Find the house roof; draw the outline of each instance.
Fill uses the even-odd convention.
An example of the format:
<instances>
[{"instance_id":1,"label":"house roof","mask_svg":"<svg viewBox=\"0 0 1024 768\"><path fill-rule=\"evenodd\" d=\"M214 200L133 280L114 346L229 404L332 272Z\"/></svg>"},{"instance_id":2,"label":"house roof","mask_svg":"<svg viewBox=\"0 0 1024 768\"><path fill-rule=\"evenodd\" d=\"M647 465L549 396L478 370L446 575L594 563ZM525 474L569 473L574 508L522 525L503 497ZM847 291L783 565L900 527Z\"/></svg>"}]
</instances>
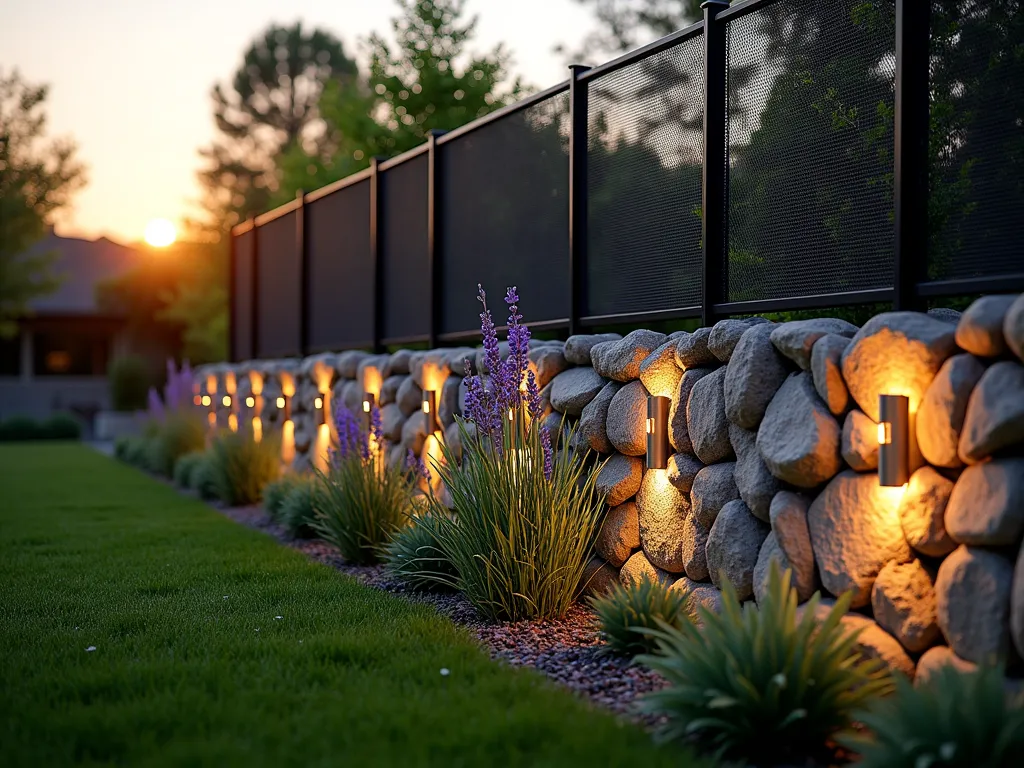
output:
<instances>
[{"instance_id":1,"label":"house roof","mask_svg":"<svg viewBox=\"0 0 1024 768\"><path fill-rule=\"evenodd\" d=\"M52 251L58 253L59 257L54 266L54 272L62 278L61 284L54 293L39 297L29 303L34 314L87 315L100 313L96 301L96 288L99 283L121 276L133 268L138 263L139 253L134 249L114 242L104 237L94 240L58 236L51 230L48 235L28 250L30 254Z\"/></svg>"}]
</instances>

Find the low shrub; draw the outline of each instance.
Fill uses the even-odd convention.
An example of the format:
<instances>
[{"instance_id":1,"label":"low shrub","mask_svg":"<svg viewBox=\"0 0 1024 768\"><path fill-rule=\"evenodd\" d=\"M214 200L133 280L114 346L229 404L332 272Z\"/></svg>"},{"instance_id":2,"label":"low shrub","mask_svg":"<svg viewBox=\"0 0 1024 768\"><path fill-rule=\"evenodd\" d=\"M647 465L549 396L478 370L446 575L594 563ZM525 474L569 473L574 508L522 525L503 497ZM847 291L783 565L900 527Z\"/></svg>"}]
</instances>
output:
<instances>
[{"instance_id":1,"label":"low shrub","mask_svg":"<svg viewBox=\"0 0 1024 768\"><path fill-rule=\"evenodd\" d=\"M188 453L203 450L206 439L206 427L202 419L198 415L181 412L169 412L160 422L151 422L147 453L146 466L150 471L168 478L172 477L175 464L179 458Z\"/></svg>"},{"instance_id":2,"label":"low shrub","mask_svg":"<svg viewBox=\"0 0 1024 768\"><path fill-rule=\"evenodd\" d=\"M821 596L816 594L806 605L802 617L797 619L797 592L790 585L790 570L781 575L773 564L767 593L761 602L741 605L731 584L724 587L721 614L698 608L703 627L685 621L677 629L666 625L648 631L658 643L654 654L638 656L638 661L664 676L670 685L649 695L640 703L643 711L667 718L658 735L668 740L698 736L721 756L744 758L761 763L821 752L827 740L850 726L855 712L892 688L891 677L879 659L864 660L855 650L856 632L848 632L839 622L849 606L850 594L840 597L822 622L814 616Z\"/></svg>"},{"instance_id":3,"label":"low shrub","mask_svg":"<svg viewBox=\"0 0 1024 768\"><path fill-rule=\"evenodd\" d=\"M653 651L656 644L654 637L644 631L666 625L676 629L689 618L684 609L687 597L686 593L658 581L653 581L645 573L639 582L632 582L628 585L615 584L608 593L588 599L595 612L598 629L608 651L615 654L632 656Z\"/></svg>"},{"instance_id":4,"label":"low shrub","mask_svg":"<svg viewBox=\"0 0 1024 768\"><path fill-rule=\"evenodd\" d=\"M437 513L429 512L413 518L408 525L398 530L386 548L383 559L391 573L412 589L418 591L428 591L452 589L458 582L458 573L450 559L445 555L440 546Z\"/></svg>"},{"instance_id":5,"label":"low shrub","mask_svg":"<svg viewBox=\"0 0 1024 768\"><path fill-rule=\"evenodd\" d=\"M288 473L267 484L263 493L263 507L274 522L281 523L281 510L285 496L301 482L302 476L296 473Z\"/></svg>"},{"instance_id":6,"label":"low shrub","mask_svg":"<svg viewBox=\"0 0 1024 768\"><path fill-rule=\"evenodd\" d=\"M148 469L148 458L150 451L149 443L154 438L140 435L120 437L115 444L115 458L137 468Z\"/></svg>"},{"instance_id":7,"label":"low shrub","mask_svg":"<svg viewBox=\"0 0 1024 768\"><path fill-rule=\"evenodd\" d=\"M193 489L193 475L200 463L206 461L206 451L193 451L180 456L175 463L173 473L173 481L176 486L185 489Z\"/></svg>"},{"instance_id":8,"label":"low shrub","mask_svg":"<svg viewBox=\"0 0 1024 768\"><path fill-rule=\"evenodd\" d=\"M289 491L285 494L280 507L280 521L292 536L300 538L310 538L315 536L316 532L313 526L316 521L315 502L316 487L318 482L316 476L302 475Z\"/></svg>"},{"instance_id":9,"label":"low shrub","mask_svg":"<svg viewBox=\"0 0 1024 768\"><path fill-rule=\"evenodd\" d=\"M71 415L58 413L43 421L38 421L32 418L24 416L15 416L0 423L0 442L15 442L45 440L79 440L81 436L81 427L78 421Z\"/></svg>"},{"instance_id":10,"label":"low shrub","mask_svg":"<svg viewBox=\"0 0 1024 768\"><path fill-rule=\"evenodd\" d=\"M190 489L195 492L204 500L212 500L218 498L218 490L211 453L207 450L193 468L190 477Z\"/></svg>"},{"instance_id":11,"label":"low shrub","mask_svg":"<svg viewBox=\"0 0 1024 768\"><path fill-rule=\"evenodd\" d=\"M136 356L125 356L117 359L111 364L108 373L112 406L115 411L130 412L144 409L147 404L147 394L153 378L144 359Z\"/></svg>"},{"instance_id":12,"label":"low shrub","mask_svg":"<svg viewBox=\"0 0 1024 768\"><path fill-rule=\"evenodd\" d=\"M1003 670L997 667L983 667L973 672L960 672L949 665L938 670L926 681L916 686L903 677L897 678L895 695L880 701L858 718L872 733L843 738L843 744L861 752L863 768L972 768L976 766L1003 768L1020 765L1024 748L1024 697L1009 701L1004 687Z\"/></svg>"},{"instance_id":13,"label":"low shrub","mask_svg":"<svg viewBox=\"0 0 1024 768\"><path fill-rule=\"evenodd\" d=\"M600 524L603 502L595 487L599 465L588 469L581 455L568 450L553 454L550 433L541 425L542 407L536 381L527 364L529 330L521 324L514 287L507 292L509 355L503 362L484 291L480 290L486 366L490 373L486 384L477 376L467 378L466 416L475 426L476 436L459 420L462 449L461 468L448 445L443 446L444 459L437 470L450 495L456 515L447 518L436 498L431 504L438 517L438 541L458 572L457 586L484 616L502 621L563 616L578 596L581 578Z\"/></svg>"},{"instance_id":14,"label":"low shrub","mask_svg":"<svg viewBox=\"0 0 1024 768\"><path fill-rule=\"evenodd\" d=\"M264 436L258 443L251 433L245 430L223 432L214 439L208 453L208 465L209 477L200 479L210 482L216 498L229 506L242 506L258 503L261 499L264 488L280 475L280 442L272 436Z\"/></svg>"},{"instance_id":15,"label":"low shrub","mask_svg":"<svg viewBox=\"0 0 1024 768\"><path fill-rule=\"evenodd\" d=\"M317 518L313 527L320 537L337 547L342 556L351 563L370 564L378 562L395 532L407 524L412 507L415 485L409 467L387 465L385 445L381 437L380 412L375 406L371 413L371 427L368 434L363 432L354 414L340 405L337 409L339 444L333 447L329 469L318 473L314 503Z\"/></svg>"}]
</instances>

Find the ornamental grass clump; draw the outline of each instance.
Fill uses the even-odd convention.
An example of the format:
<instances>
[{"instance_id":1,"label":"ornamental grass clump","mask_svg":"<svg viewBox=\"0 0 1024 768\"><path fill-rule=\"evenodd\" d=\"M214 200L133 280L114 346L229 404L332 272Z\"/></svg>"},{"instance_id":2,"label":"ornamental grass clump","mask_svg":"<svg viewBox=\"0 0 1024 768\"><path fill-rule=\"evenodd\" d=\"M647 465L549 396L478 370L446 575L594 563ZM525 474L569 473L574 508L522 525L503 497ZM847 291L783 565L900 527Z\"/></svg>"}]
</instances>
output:
<instances>
[{"instance_id":1,"label":"ornamental grass clump","mask_svg":"<svg viewBox=\"0 0 1024 768\"><path fill-rule=\"evenodd\" d=\"M509 355L502 361L494 325L482 287L478 297L484 307L480 315L488 378L486 383L478 376L467 377L466 418L475 425L475 436L461 419L458 423L463 447L461 467L447 445L436 469L451 498L455 514L448 518L440 502L432 497L431 504L438 518L438 542L459 575L450 584L463 592L484 617L511 620L563 616L578 595L582 574L600 523L603 501L595 486L598 467L587 468L581 456L569 450L553 454L551 435L541 424L543 414L537 382L527 363L530 330L521 324L515 287L507 291Z\"/></svg>"},{"instance_id":2,"label":"ornamental grass clump","mask_svg":"<svg viewBox=\"0 0 1024 768\"><path fill-rule=\"evenodd\" d=\"M652 581L648 574L643 574L641 580L627 585L616 584L605 594L590 598L589 602L596 615L596 624L607 651L619 655L632 656L653 651L656 644L654 637L644 631L666 625L676 629L689 618L685 610L687 595L683 590L675 589L659 581Z\"/></svg>"},{"instance_id":3,"label":"ornamental grass clump","mask_svg":"<svg viewBox=\"0 0 1024 768\"><path fill-rule=\"evenodd\" d=\"M281 510L285 496L302 481L302 476L296 473L288 473L268 484L264 490L263 497L263 506L273 522L281 523Z\"/></svg>"},{"instance_id":4,"label":"ornamental grass clump","mask_svg":"<svg viewBox=\"0 0 1024 768\"><path fill-rule=\"evenodd\" d=\"M259 441L255 440L253 434L246 430L221 432L213 441L208 456L209 480L218 499L227 505L236 506L255 504L261 500L264 488L280 475L280 441L273 436L265 436Z\"/></svg>"},{"instance_id":5,"label":"ornamental grass clump","mask_svg":"<svg viewBox=\"0 0 1024 768\"><path fill-rule=\"evenodd\" d=\"M301 475L291 489L285 495L280 506L280 522L292 536L299 538L311 538L316 536L316 532L313 526L316 521L315 500L318 481L315 476Z\"/></svg>"},{"instance_id":6,"label":"ornamental grass clump","mask_svg":"<svg viewBox=\"0 0 1024 768\"><path fill-rule=\"evenodd\" d=\"M176 486L185 489L192 489L193 485L193 481L192 477L200 463L206 461L206 451L199 450L187 453L180 457L175 463L173 473L173 481Z\"/></svg>"},{"instance_id":7,"label":"ornamental grass clump","mask_svg":"<svg viewBox=\"0 0 1024 768\"><path fill-rule=\"evenodd\" d=\"M971 672L961 672L946 664L917 686L904 678L897 678L895 695L876 703L869 711L860 714L859 720L871 731L871 735L853 735L843 739L843 744L861 753L862 761L858 764L866 768L972 768L976 766L991 768L1008 768L1021 765L1024 758L1024 697L1020 694L1008 696L1004 683L1003 670L997 667L983 667Z\"/></svg>"},{"instance_id":8,"label":"ornamental grass clump","mask_svg":"<svg viewBox=\"0 0 1024 768\"><path fill-rule=\"evenodd\" d=\"M391 573L410 588L416 591L438 591L450 589L458 580L458 572L440 546L438 516L434 511L411 518L410 524L398 530L385 550L384 561Z\"/></svg>"},{"instance_id":9,"label":"ornamental grass clump","mask_svg":"<svg viewBox=\"0 0 1024 768\"><path fill-rule=\"evenodd\" d=\"M374 405L371 409L369 430L364 430L356 416L339 402L336 407L337 444L332 445L327 471L317 471L318 480L313 499L316 519L311 526L319 536L336 547L347 561L358 564L372 564L379 561L384 549L397 531L408 523L416 491L414 475L415 470L407 465L389 466L386 460L387 445L383 438L380 410Z\"/></svg>"},{"instance_id":10,"label":"ornamental grass clump","mask_svg":"<svg viewBox=\"0 0 1024 768\"><path fill-rule=\"evenodd\" d=\"M797 591L790 586L790 570L781 575L773 564L767 593L761 602L741 604L732 585L724 585L721 614L699 607L702 629L686 621L677 628L664 625L648 632L657 640L657 651L636 658L668 680L668 687L650 694L640 703L643 711L667 718L658 735L667 740L696 738L722 756L753 760L759 764L823 753L827 740L849 728L856 712L893 688L891 679L881 660L862 658L855 648L857 632L848 632L839 621L849 608L850 594L840 597L823 621L815 617L821 595L815 594L797 618Z\"/></svg>"}]
</instances>

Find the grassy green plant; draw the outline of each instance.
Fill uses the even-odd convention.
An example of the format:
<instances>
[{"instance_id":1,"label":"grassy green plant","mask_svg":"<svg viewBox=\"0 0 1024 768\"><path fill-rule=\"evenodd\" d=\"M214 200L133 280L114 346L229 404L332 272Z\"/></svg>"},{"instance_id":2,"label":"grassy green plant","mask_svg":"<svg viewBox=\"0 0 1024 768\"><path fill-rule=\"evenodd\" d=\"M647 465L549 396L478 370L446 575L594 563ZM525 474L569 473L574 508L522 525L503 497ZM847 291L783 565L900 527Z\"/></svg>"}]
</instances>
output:
<instances>
[{"instance_id":1,"label":"grassy green plant","mask_svg":"<svg viewBox=\"0 0 1024 768\"><path fill-rule=\"evenodd\" d=\"M203 500L213 500L218 498L218 488L213 458L210 450L202 453L202 458L197 461L190 474L190 490L195 491Z\"/></svg>"},{"instance_id":2,"label":"grassy green plant","mask_svg":"<svg viewBox=\"0 0 1024 768\"><path fill-rule=\"evenodd\" d=\"M653 651L655 647L655 638L643 631L665 625L676 628L689 619L685 611L686 593L661 582L652 580L645 573L639 582L632 582L628 585L615 584L608 593L589 598L590 605L594 609L598 628L607 650L616 654L632 656Z\"/></svg>"},{"instance_id":3,"label":"grassy green plant","mask_svg":"<svg viewBox=\"0 0 1024 768\"><path fill-rule=\"evenodd\" d=\"M115 444L115 458L135 467L147 469L147 458L149 454L149 443L152 438L141 435L119 437Z\"/></svg>"},{"instance_id":4,"label":"grassy green plant","mask_svg":"<svg viewBox=\"0 0 1024 768\"><path fill-rule=\"evenodd\" d=\"M17 442L43 440L78 440L81 436L81 427L78 421L69 414L58 413L41 422L26 416L16 416L0 423L0 442Z\"/></svg>"},{"instance_id":5,"label":"grassy green plant","mask_svg":"<svg viewBox=\"0 0 1024 768\"><path fill-rule=\"evenodd\" d=\"M263 493L263 507L274 522L281 523L281 509L285 498L289 492L301 482L302 476L297 473L289 472L267 484Z\"/></svg>"},{"instance_id":6,"label":"grassy green plant","mask_svg":"<svg viewBox=\"0 0 1024 768\"><path fill-rule=\"evenodd\" d=\"M862 659L855 649L856 632L848 632L839 622L849 606L850 595L841 596L822 622L815 617L820 595L813 596L797 619L797 591L790 586L790 570L781 575L773 565L766 597L758 604L751 602L741 605L731 584L724 588L721 614L699 608L703 628L687 622L675 629L666 625L648 631L657 641L657 652L637 659L666 678L670 686L647 696L641 704L644 711L668 718L659 735L672 740L698 736L721 755L768 761L782 757L801 756L821 751L826 740L849 726L855 712L892 688L891 678L880 661Z\"/></svg>"},{"instance_id":7,"label":"grassy green plant","mask_svg":"<svg viewBox=\"0 0 1024 768\"><path fill-rule=\"evenodd\" d=\"M414 590L425 591L449 589L458 580L458 573L451 561L444 553L439 543L439 529L436 512L429 512L412 518L410 524L398 530L386 548L384 558L390 572Z\"/></svg>"},{"instance_id":8,"label":"grassy green plant","mask_svg":"<svg viewBox=\"0 0 1024 768\"><path fill-rule=\"evenodd\" d=\"M224 503L233 506L255 504L261 500L264 487L280 475L280 442L273 435L265 435L258 443L251 433L245 430L222 432L215 437L209 450L208 463L210 478L216 497Z\"/></svg>"},{"instance_id":9,"label":"grassy green plant","mask_svg":"<svg viewBox=\"0 0 1024 768\"><path fill-rule=\"evenodd\" d=\"M369 564L379 562L384 549L397 531L407 524L415 488L408 469L401 466L389 466L382 451L370 451L367 458L357 452L337 456L326 472L319 472L314 497L316 520L313 527L320 537L337 547L343 557L351 563Z\"/></svg>"},{"instance_id":10,"label":"grassy green plant","mask_svg":"<svg viewBox=\"0 0 1024 768\"><path fill-rule=\"evenodd\" d=\"M0 669L3 766L245 766L253 768L336 765L432 768L459 766L554 766L641 765L647 768L702 765L675 749L654 745L645 733L529 671L493 662L472 635L432 609L359 584L258 532L236 524L170 488L80 445L51 443L0 447L0 605Z\"/></svg>"},{"instance_id":11,"label":"grassy green plant","mask_svg":"<svg viewBox=\"0 0 1024 768\"><path fill-rule=\"evenodd\" d=\"M870 729L872 735L852 735L843 739L844 744L860 752L863 768L972 768L976 766L991 768L1009 768L1020 765L1024 751L1024 699L1020 695L1009 701L1004 687L1003 670L997 667L983 667L973 672L962 672L946 665L931 675L927 681L916 686L903 677L896 679L896 694L878 702L868 711L859 715L859 720Z\"/></svg>"},{"instance_id":12,"label":"grassy green plant","mask_svg":"<svg viewBox=\"0 0 1024 768\"><path fill-rule=\"evenodd\" d=\"M113 361L109 367L108 378L112 405L115 411L136 411L146 409L149 388L154 382L145 360L137 356L122 356Z\"/></svg>"},{"instance_id":13,"label":"grassy green plant","mask_svg":"<svg viewBox=\"0 0 1024 768\"><path fill-rule=\"evenodd\" d=\"M169 412L160 422L151 422L147 433L151 435L147 444L146 466L150 471L168 478L172 477L175 464L182 455L204 449L206 438L206 426L199 415L183 412Z\"/></svg>"},{"instance_id":14,"label":"grassy green plant","mask_svg":"<svg viewBox=\"0 0 1024 768\"><path fill-rule=\"evenodd\" d=\"M450 583L465 593L480 613L490 618L514 620L564 615L578 595L580 581L602 518L602 500L595 488L598 467L587 468L581 456L569 450L547 455L536 420L529 427L520 409L512 422L502 419L500 451L489 439L472 437L460 421L463 446L461 468L447 446L443 446L444 460L437 469L449 490L456 516L446 517L436 499L432 502L438 515L438 540L459 574Z\"/></svg>"},{"instance_id":15,"label":"grassy green plant","mask_svg":"<svg viewBox=\"0 0 1024 768\"><path fill-rule=\"evenodd\" d=\"M301 538L310 538L315 536L316 532L313 526L316 521L315 500L316 488L319 481L317 477L309 475L300 475L292 488L285 494L280 507L280 521L293 536Z\"/></svg>"},{"instance_id":16,"label":"grassy green plant","mask_svg":"<svg viewBox=\"0 0 1024 768\"><path fill-rule=\"evenodd\" d=\"M183 489L193 489L193 475L200 464L207 459L205 451L200 450L187 453L178 458L174 466L173 475L173 480L174 484Z\"/></svg>"}]
</instances>

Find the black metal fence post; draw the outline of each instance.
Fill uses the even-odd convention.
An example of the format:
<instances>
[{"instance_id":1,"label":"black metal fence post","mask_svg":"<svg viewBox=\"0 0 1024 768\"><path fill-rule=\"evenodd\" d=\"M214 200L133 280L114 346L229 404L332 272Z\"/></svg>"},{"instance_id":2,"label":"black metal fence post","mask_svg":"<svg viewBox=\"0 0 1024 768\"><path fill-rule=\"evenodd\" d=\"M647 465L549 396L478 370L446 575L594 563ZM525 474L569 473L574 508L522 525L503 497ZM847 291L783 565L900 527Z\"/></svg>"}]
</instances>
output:
<instances>
[{"instance_id":1,"label":"black metal fence post","mask_svg":"<svg viewBox=\"0 0 1024 768\"><path fill-rule=\"evenodd\" d=\"M237 240L232 228L228 230L229 245L228 264L228 299L229 305L228 310L229 314L228 321L228 361L239 362L239 353L236 336L238 331L236 319L237 305Z\"/></svg>"},{"instance_id":2,"label":"black metal fence post","mask_svg":"<svg viewBox=\"0 0 1024 768\"><path fill-rule=\"evenodd\" d=\"M441 268L441 215L440 186L443 181L438 164L438 150L437 139L446 132L438 129L432 129L428 136L428 207L427 240L429 275L429 346L436 349L442 321L442 308L443 292Z\"/></svg>"},{"instance_id":3,"label":"black metal fence post","mask_svg":"<svg viewBox=\"0 0 1024 768\"><path fill-rule=\"evenodd\" d=\"M259 284L260 280L259 259L259 230L255 216L250 217L253 240L252 253L252 270L250 312L251 343L250 358L254 359L260 357L259 336Z\"/></svg>"},{"instance_id":4,"label":"black metal fence post","mask_svg":"<svg viewBox=\"0 0 1024 768\"><path fill-rule=\"evenodd\" d=\"M381 204L381 189L379 163L385 158L374 156L370 162L369 192L370 196L369 231L369 240L373 279L373 353L380 353L385 350L382 341L384 330L384 295L384 274L382 254L382 233L383 211Z\"/></svg>"},{"instance_id":5,"label":"black metal fence post","mask_svg":"<svg viewBox=\"0 0 1024 768\"><path fill-rule=\"evenodd\" d=\"M299 303L300 327L299 351L301 356L306 357L310 352L310 298L311 294L310 277L310 267L306 231L306 215L304 190L297 190L296 197L298 204L296 211L296 251L298 255L300 271L300 299Z\"/></svg>"},{"instance_id":6,"label":"black metal fence post","mask_svg":"<svg viewBox=\"0 0 1024 768\"><path fill-rule=\"evenodd\" d=\"M895 252L893 282L893 303L896 310L918 309L924 304L917 292L917 284L927 275L928 243L928 193L930 113L929 106L930 3L922 0L895 0L895 102L894 125L894 182L893 195L895 238Z\"/></svg>"},{"instance_id":7,"label":"black metal fence post","mask_svg":"<svg viewBox=\"0 0 1024 768\"><path fill-rule=\"evenodd\" d=\"M717 21L715 16L730 5L727 0L708 0L701 5L704 16L704 71L705 89L703 127L702 202L702 247L703 251L702 298L702 324L707 327L713 325L716 319L714 305L728 297L724 283L727 273L727 148L727 80L726 25Z\"/></svg>"},{"instance_id":8,"label":"black metal fence post","mask_svg":"<svg viewBox=\"0 0 1024 768\"><path fill-rule=\"evenodd\" d=\"M588 211L587 178L588 124L588 95L587 82L580 79L580 75L590 69L589 65L570 65L571 77L569 83L570 125L568 162L569 166L569 219L568 223L569 257L569 335L580 333L580 320L585 302Z\"/></svg>"}]
</instances>

